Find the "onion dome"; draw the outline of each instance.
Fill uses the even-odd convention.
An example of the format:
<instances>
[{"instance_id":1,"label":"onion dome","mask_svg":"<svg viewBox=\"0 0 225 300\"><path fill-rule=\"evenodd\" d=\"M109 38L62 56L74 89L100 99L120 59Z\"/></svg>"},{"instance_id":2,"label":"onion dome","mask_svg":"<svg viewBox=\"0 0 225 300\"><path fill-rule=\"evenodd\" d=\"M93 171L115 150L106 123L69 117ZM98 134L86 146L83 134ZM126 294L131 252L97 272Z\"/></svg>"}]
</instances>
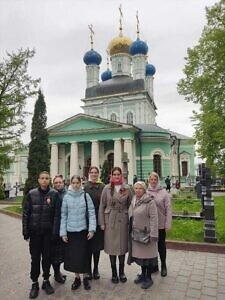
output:
<instances>
[{"instance_id":1,"label":"onion dome","mask_svg":"<svg viewBox=\"0 0 225 300\"><path fill-rule=\"evenodd\" d=\"M102 61L102 59L101 55L97 52L95 50L91 49L92 50L87 51L84 56L83 59L84 63L87 65L100 65L101 61Z\"/></svg>"},{"instance_id":2,"label":"onion dome","mask_svg":"<svg viewBox=\"0 0 225 300\"><path fill-rule=\"evenodd\" d=\"M147 43L143 41L138 38L137 37L136 41L134 41L131 45L129 49L129 53L132 55L141 54L146 55L148 51L148 47Z\"/></svg>"},{"instance_id":3,"label":"onion dome","mask_svg":"<svg viewBox=\"0 0 225 300\"><path fill-rule=\"evenodd\" d=\"M132 42L132 41L129 37L125 37L125 36L120 35L117 37L113 38L109 44L108 49L111 56L117 54L129 54L129 48Z\"/></svg>"},{"instance_id":4,"label":"onion dome","mask_svg":"<svg viewBox=\"0 0 225 300\"><path fill-rule=\"evenodd\" d=\"M112 78L112 71L108 69L102 73L101 76L102 81L106 81Z\"/></svg>"},{"instance_id":5,"label":"onion dome","mask_svg":"<svg viewBox=\"0 0 225 300\"><path fill-rule=\"evenodd\" d=\"M155 74L156 70L157 69L153 66L155 65L149 64L147 64L146 67L146 76L153 76Z\"/></svg>"}]
</instances>

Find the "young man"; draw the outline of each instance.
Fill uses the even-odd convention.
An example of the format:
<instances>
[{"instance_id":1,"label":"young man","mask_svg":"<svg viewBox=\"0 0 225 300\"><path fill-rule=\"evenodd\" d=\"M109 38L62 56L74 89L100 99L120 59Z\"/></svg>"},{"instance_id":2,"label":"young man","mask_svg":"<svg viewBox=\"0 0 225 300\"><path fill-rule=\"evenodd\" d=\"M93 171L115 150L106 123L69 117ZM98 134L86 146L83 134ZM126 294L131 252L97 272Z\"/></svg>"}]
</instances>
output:
<instances>
[{"instance_id":1,"label":"young man","mask_svg":"<svg viewBox=\"0 0 225 300\"><path fill-rule=\"evenodd\" d=\"M43 277L44 279L42 287L48 295L49 294L55 293L49 281L51 260L50 260L52 237L57 223L59 197L57 191L49 187L50 179L49 172L44 171L39 174L38 182L40 187L30 190L26 196L23 213L23 235L25 240L29 242L29 246L31 257L31 268L30 277L32 281L32 286L29 297L32 298L37 298L39 291L39 287L38 278L40 274L40 262L42 262Z\"/></svg>"}]
</instances>

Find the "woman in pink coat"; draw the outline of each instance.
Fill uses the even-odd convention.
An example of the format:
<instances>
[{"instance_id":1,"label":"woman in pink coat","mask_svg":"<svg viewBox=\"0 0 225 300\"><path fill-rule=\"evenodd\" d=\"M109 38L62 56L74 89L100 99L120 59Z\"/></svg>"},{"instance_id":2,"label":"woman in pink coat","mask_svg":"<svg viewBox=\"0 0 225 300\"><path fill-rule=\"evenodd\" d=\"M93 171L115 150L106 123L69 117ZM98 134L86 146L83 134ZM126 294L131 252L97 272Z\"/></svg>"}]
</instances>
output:
<instances>
[{"instance_id":1,"label":"woman in pink coat","mask_svg":"<svg viewBox=\"0 0 225 300\"><path fill-rule=\"evenodd\" d=\"M157 207L158 213L158 224L159 232L158 247L158 251L160 256L161 264L161 276L163 277L167 276L166 255L166 231L168 231L171 227L172 220L172 216L171 203L170 196L167 191L160 186L159 176L156 172L152 172L149 177L149 184L147 192L148 193L152 196L153 196Z\"/></svg>"},{"instance_id":2,"label":"woman in pink coat","mask_svg":"<svg viewBox=\"0 0 225 300\"><path fill-rule=\"evenodd\" d=\"M134 185L135 194L130 205L129 210L130 226L129 231L131 238L129 241L129 253L128 264L135 262L141 266L142 272L133 282L137 284L142 283L141 287L144 289L151 287L153 283L151 276L152 271L153 267L157 262L157 258L158 250L157 252L158 229L158 217L157 208L153 197L146 193L146 187L145 183L141 181L137 181ZM141 239L139 238L140 234L137 235L137 233L141 233ZM142 236L144 233L144 242Z\"/></svg>"}]
</instances>

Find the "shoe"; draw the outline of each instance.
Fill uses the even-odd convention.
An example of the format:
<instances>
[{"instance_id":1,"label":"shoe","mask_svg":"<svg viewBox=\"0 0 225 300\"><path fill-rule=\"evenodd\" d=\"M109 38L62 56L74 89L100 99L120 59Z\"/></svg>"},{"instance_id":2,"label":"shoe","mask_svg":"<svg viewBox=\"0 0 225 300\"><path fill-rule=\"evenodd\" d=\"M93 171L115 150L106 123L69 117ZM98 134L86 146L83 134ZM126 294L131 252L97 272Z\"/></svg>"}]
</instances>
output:
<instances>
[{"instance_id":1,"label":"shoe","mask_svg":"<svg viewBox=\"0 0 225 300\"><path fill-rule=\"evenodd\" d=\"M81 279L76 277L71 287L72 290L75 290L79 288L81 284Z\"/></svg>"},{"instance_id":2,"label":"shoe","mask_svg":"<svg viewBox=\"0 0 225 300\"><path fill-rule=\"evenodd\" d=\"M32 299L37 298L37 297L39 293L39 286L38 282L34 282L36 283L32 283L32 286L30 291L29 298Z\"/></svg>"},{"instance_id":3,"label":"shoe","mask_svg":"<svg viewBox=\"0 0 225 300\"><path fill-rule=\"evenodd\" d=\"M87 275L88 280L92 280L93 278L93 277L92 273L88 273L88 277Z\"/></svg>"},{"instance_id":4,"label":"shoe","mask_svg":"<svg viewBox=\"0 0 225 300\"><path fill-rule=\"evenodd\" d=\"M120 282L125 283L127 280L127 278L124 273L123 273L119 274L119 276Z\"/></svg>"},{"instance_id":5,"label":"shoe","mask_svg":"<svg viewBox=\"0 0 225 300\"><path fill-rule=\"evenodd\" d=\"M153 280L147 277L146 277L142 283L141 287L142 289L146 289L150 288L153 284Z\"/></svg>"},{"instance_id":6,"label":"shoe","mask_svg":"<svg viewBox=\"0 0 225 300\"><path fill-rule=\"evenodd\" d=\"M111 279L112 283L116 284L119 283L119 279L117 275L114 275L114 277L113 275Z\"/></svg>"},{"instance_id":7,"label":"shoe","mask_svg":"<svg viewBox=\"0 0 225 300\"><path fill-rule=\"evenodd\" d=\"M167 275L167 269L166 265L162 265L161 270L161 275L162 277L166 277Z\"/></svg>"},{"instance_id":8,"label":"shoe","mask_svg":"<svg viewBox=\"0 0 225 300\"><path fill-rule=\"evenodd\" d=\"M85 277L83 280L84 289L86 290L90 290L91 288L88 277Z\"/></svg>"},{"instance_id":9,"label":"shoe","mask_svg":"<svg viewBox=\"0 0 225 300\"><path fill-rule=\"evenodd\" d=\"M138 274L134 281L135 285L136 284L142 283L145 279L145 276L142 274Z\"/></svg>"},{"instance_id":10,"label":"shoe","mask_svg":"<svg viewBox=\"0 0 225 300\"><path fill-rule=\"evenodd\" d=\"M42 285L42 289L45 290L46 294L48 294L49 295L54 293L54 290L49 281L50 280L44 280Z\"/></svg>"},{"instance_id":11,"label":"shoe","mask_svg":"<svg viewBox=\"0 0 225 300\"><path fill-rule=\"evenodd\" d=\"M93 279L96 280L100 279L100 275L98 271L97 269L97 271L93 271Z\"/></svg>"},{"instance_id":12,"label":"shoe","mask_svg":"<svg viewBox=\"0 0 225 300\"><path fill-rule=\"evenodd\" d=\"M65 283L66 279L66 275L64 275L60 272L56 274L55 274L54 278L56 282L63 284Z\"/></svg>"}]
</instances>

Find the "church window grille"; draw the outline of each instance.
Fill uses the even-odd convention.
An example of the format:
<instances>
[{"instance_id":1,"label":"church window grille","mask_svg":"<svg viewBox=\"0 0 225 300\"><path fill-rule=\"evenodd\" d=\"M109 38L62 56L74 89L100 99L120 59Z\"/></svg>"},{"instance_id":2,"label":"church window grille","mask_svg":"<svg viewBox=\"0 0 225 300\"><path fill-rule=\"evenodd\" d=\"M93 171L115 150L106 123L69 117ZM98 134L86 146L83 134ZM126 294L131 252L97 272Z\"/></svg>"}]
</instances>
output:
<instances>
[{"instance_id":1,"label":"church window grille","mask_svg":"<svg viewBox=\"0 0 225 300\"><path fill-rule=\"evenodd\" d=\"M181 164L182 172L182 176L188 176L188 165L187 161L182 161Z\"/></svg>"},{"instance_id":2,"label":"church window grille","mask_svg":"<svg viewBox=\"0 0 225 300\"><path fill-rule=\"evenodd\" d=\"M133 113L132 112L128 112L127 115L127 123L129 124L133 124Z\"/></svg>"},{"instance_id":3,"label":"church window grille","mask_svg":"<svg viewBox=\"0 0 225 300\"><path fill-rule=\"evenodd\" d=\"M113 121L117 121L117 117L115 113L112 113L110 119Z\"/></svg>"},{"instance_id":4,"label":"church window grille","mask_svg":"<svg viewBox=\"0 0 225 300\"><path fill-rule=\"evenodd\" d=\"M161 156L159 154L155 154L153 157L153 168L154 172L157 172L160 178L162 176L161 167Z\"/></svg>"},{"instance_id":5,"label":"church window grille","mask_svg":"<svg viewBox=\"0 0 225 300\"><path fill-rule=\"evenodd\" d=\"M118 62L118 67L117 72L122 72L122 67L121 62Z\"/></svg>"}]
</instances>

